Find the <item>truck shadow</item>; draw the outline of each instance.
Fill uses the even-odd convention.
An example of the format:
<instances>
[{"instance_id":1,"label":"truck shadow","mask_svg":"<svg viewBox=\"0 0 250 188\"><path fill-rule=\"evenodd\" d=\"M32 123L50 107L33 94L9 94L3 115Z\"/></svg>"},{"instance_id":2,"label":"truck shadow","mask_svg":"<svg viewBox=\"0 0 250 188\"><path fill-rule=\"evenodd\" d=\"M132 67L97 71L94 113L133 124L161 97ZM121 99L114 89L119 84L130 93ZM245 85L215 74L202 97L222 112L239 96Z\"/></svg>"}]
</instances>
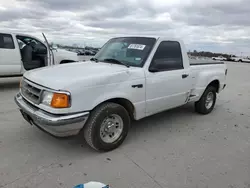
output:
<instances>
[{"instance_id":1,"label":"truck shadow","mask_svg":"<svg viewBox=\"0 0 250 188\"><path fill-rule=\"evenodd\" d=\"M160 132L158 131L165 131L169 132L170 129L174 129L173 132L175 131L179 132L180 129L186 126L188 126L188 122L192 119L196 117L197 117L197 113L194 112L193 102L180 107L166 111L157 114L143 119L138 121L133 121L131 129L129 135L129 139L137 137L142 134L156 134Z\"/></svg>"},{"instance_id":2,"label":"truck shadow","mask_svg":"<svg viewBox=\"0 0 250 188\"><path fill-rule=\"evenodd\" d=\"M151 116L141 120L132 122L130 131L127 137L122 145L118 148L114 150L107 153L98 152L89 147L85 142L82 134L79 134L78 136L60 139L51 136L39 130L35 127L27 132L23 130L23 137L28 137L24 135L27 134L33 135L31 136L32 144L37 147L47 148L45 149L52 153L56 151L59 156L64 156L64 159L70 159L71 161L78 160L87 159L99 156L106 156L112 154L124 153L141 148L150 147L150 143L154 142L160 144L164 143L168 139L172 137L178 137L181 139L184 135L188 135L184 132L193 132L194 129L196 129L197 123L191 123L195 121L203 122L204 117L194 112L193 102L186 105L167 111Z\"/></svg>"},{"instance_id":3,"label":"truck shadow","mask_svg":"<svg viewBox=\"0 0 250 188\"><path fill-rule=\"evenodd\" d=\"M173 134L180 135L184 131L187 126L188 122L190 122L190 118L196 118L198 115L194 111L193 104L187 104L187 105L157 114L141 120L132 122L130 130L128 136L120 147L108 153L109 154L120 152L125 152L133 148L137 147L141 147L144 142L149 139L151 140L153 139L158 141L162 138L169 137L167 136ZM46 148L50 148L50 150L54 150L67 158L66 156L70 157L71 160L78 160L84 158L92 158L97 154L102 156L107 154L97 152L88 146L85 142L82 134L77 135L79 136L64 138L56 138L41 131L34 127L34 131L37 139L35 140L36 144L42 145ZM191 127L193 125L188 125Z\"/></svg>"},{"instance_id":4,"label":"truck shadow","mask_svg":"<svg viewBox=\"0 0 250 188\"><path fill-rule=\"evenodd\" d=\"M164 134L163 138L169 134L178 134L181 132L186 130L187 128L194 129L193 125L189 125L190 119L194 119L201 116L194 112L193 102L180 107L159 113L155 115L148 117L138 121L131 122L131 127L129 131L128 136L125 140L123 144L116 150L122 150L126 148L126 151L130 147L129 145L139 144L146 141L149 137L151 139L154 138L158 138L159 134ZM75 137L76 139L70 141L70 144L76 144L80 145L86 152L95 152L88 147L83 138L79 135L79 136Z\"/></svg>"},{"instance_id":5,"label":"truck shadow","mask_svg":"<svg viewBox=\"0 0 250 188\"><path fill-rule=\"evenodd\" d=\"M16 89L20 88L19 87L19 85L21 77L14 77L12 78L0 78L0 91L6 91Z\"/></svg>"}]
</instances>

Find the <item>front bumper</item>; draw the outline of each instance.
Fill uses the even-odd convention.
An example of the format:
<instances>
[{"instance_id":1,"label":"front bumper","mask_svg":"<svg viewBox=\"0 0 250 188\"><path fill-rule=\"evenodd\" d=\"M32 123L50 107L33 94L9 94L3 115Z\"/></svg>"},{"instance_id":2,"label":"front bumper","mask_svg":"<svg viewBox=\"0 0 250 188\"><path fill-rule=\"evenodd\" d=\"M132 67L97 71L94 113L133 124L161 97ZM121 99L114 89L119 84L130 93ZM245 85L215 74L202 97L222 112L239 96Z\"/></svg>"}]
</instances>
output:
<instances>
[{"instance_id":1,"label":"front bumper","mask_svg":"<svg viewBox=\"0 0 250 188\"><path fill-rule=\"evenodd\" d=\"M30 104L24 99L20 93L18 93L15 97L15 101L18 106L19 106L22 116L23 114L24 119L30 123L35 125L46 132L54 136L59 137L66 137L70 136L77 135L83 127L87 120L89 115L89 112L84 112L66 115L59 115L51 114L40 109Z\"/></svg>"}]
</instances>

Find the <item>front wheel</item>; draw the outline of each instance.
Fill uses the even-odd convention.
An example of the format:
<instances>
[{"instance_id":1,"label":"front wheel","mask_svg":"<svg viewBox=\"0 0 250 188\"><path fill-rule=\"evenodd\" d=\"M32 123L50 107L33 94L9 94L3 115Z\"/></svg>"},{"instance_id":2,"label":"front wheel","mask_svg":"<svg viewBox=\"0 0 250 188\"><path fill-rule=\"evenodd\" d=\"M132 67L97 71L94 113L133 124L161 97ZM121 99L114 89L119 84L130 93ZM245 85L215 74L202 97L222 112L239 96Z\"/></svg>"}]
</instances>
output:
<instances>
[{"instance_id":1,"label":"front wheel","mask_svg":"<svg viewBox=\"0 0 250 188\"><path fill-rule=\"evenodd\" d=\"M97 107L92 111L87 123L84 127L84 137L88 145L94 149L100 151L109 151L114 149L120 146L127 136L130 125L130 117L126 109L122 106L118 104L114 103L109 103L109 102L101 105Z\"/></svg>"},{"instance_id":2,"label":"front wheel","mask_svg":"<svg viewBox=\"0 0 250 188\"><path fill-rule=\"evenodd\" d=\"M207 88L201 97L200 100L195 103L195 111L201 114L209 114L214 108L216 101L216 91L215 87L211 86L208 86Z\"/></svg>"}]
</instances>

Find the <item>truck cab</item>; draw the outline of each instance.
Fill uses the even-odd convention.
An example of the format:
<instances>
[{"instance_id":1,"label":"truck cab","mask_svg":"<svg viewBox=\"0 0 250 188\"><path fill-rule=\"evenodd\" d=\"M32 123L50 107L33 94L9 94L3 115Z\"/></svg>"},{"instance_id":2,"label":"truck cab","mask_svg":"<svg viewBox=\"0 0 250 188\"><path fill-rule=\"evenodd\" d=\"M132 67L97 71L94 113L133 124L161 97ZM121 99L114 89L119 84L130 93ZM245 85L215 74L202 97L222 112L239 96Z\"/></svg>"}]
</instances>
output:
<instances>
[{"instance_id":1,"label":"truck cab","mask_svg":"<svg viewBox=\"0 0 250 188\"><path fill-rule=\"evenodd\" d=\"M123 142L127 135L130 126L131 120L139 120L148 116L183 105L189 102L194 102L195 110L201 114L209 114L214 108L216 101L216 96L225 88L227 71L226 65L222 62L208 61L189 61L184 43L178 39L159 37L121 37L110 39L95 56L91 60L84 63L78 63L62 65L30 71L24 74L21 84L20 92L16 95L15 100L20 109L23 116L28 122L55 136L62 137L76 135L82 133L87 143L93 148L100 151L109 151L116 148Z\"/></svg>"},{"instance_id":2,"label":"truck cab","mask_svg":"<svg viewBox=\"0 0 250 188\"><path fill-rule=\"evenodd\" d=\"M0 77L16 76L20 76L26 71L32 70L34 69L52 65L55 64L78 61L77 54L70 52L61 52L56 51L52 52L48 44L43 42L39 39L33 36L28 35L24 34L18 34L7 32L0 32Z\"/></svg>"}]
</instances>

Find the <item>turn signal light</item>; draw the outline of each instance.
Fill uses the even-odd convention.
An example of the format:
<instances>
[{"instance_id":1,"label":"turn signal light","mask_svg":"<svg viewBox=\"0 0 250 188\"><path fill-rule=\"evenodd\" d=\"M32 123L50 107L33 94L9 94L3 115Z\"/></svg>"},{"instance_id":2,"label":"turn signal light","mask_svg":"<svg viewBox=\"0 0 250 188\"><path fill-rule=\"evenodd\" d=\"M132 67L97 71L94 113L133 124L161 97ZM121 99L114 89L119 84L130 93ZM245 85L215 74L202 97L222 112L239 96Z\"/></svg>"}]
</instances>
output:
<instances>
[{"instance_id":1,"label":"turn signal light","mask_svg":"<svg viewBox=\"0 0 250 188\"><path fill-rule=\"evenodd\" d=\"M69 96L69 95L62 93L54 93L53 96L51 103L51 106L55 108L66 108L70 107Z\"/></svg>"}]
</instances>

